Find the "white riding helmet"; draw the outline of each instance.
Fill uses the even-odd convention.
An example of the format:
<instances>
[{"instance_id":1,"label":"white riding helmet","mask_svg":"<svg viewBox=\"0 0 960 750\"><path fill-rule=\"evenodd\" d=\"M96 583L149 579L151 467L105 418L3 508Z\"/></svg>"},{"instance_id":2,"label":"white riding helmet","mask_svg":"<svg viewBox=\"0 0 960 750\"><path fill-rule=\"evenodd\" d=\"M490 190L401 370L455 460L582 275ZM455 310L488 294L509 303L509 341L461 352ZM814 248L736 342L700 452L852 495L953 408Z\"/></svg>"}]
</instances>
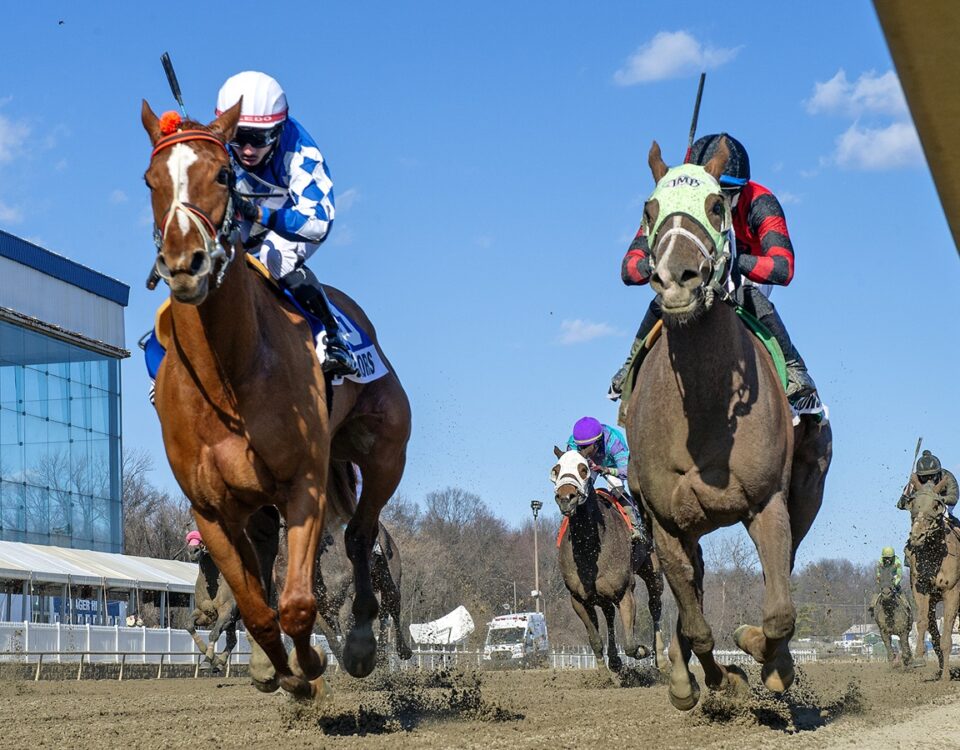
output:
<instances>
[{"instance_id":1,"label":"white riding helmet","mask_svg":"<svg viewBox=\"0 0 960 750\"><path fill-rule=\"evenodd\" d=\"M287 119L288 109L287 100L283 89L273 77L259 71L245 71L228 78L219 91L215 113L218 117L243 98L241 113L238 125L242 128L258 128L269 129L281 124Z\"/></svg>"}]
</instances>

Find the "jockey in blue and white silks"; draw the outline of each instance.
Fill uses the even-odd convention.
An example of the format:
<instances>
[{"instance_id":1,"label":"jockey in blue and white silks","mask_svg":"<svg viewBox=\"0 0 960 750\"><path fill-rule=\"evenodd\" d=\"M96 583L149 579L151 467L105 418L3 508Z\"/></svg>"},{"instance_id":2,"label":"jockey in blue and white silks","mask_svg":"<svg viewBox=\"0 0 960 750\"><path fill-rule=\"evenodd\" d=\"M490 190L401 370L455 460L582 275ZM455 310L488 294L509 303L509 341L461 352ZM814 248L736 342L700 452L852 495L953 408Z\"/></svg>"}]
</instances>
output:
<instances>
[{"instance_id":1,"label":"jockey in blue and white silks","mask_svg":"<svg viewBox=\"0 0 960 750\"><path fill-rule=\"evenodd\" d=\"M333 183L323 156L314 140L301 124L289 116L285 93L275 79L261 72L245 71L229 78L219 90L216 111L218 116L243 99L237 130L229 145L236 177L237 209L243 220L240 226L245 248L258 256L274 278L291 293L300 305L324 323L326 358L322 369L334 377L356 374L356 363L333 315L320 282L304 263L328 236L335 214Z\"/></svg>"},{"instance_id":2,"label":"jockey in blue and white silks","mask_svg":"<svg viewBox=\"0 0 960 750\"><path fill-rule=\"evenodd\" d=\"M572 434L567 443L567 451L577 450L588 462L595 479L599 475L617 476L623 483L625 501L624 506L631 516L632 532L632 540L637 541L643 540L645 528L635 501L629 493L627 483L629 452L625 436L620 430L601 423L593 417L583 417L575 423Z\"/></svg>"}]
</instances>

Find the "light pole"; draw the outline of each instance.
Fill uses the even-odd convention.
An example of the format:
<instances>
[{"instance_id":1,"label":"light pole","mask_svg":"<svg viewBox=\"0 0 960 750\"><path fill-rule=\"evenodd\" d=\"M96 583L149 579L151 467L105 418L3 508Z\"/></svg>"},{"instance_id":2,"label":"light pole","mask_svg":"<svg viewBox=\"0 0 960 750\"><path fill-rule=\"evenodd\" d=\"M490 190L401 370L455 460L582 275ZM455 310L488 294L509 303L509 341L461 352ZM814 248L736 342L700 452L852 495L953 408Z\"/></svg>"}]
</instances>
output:
<instances>
[{"instance_id":1,"label":"light pole","mask_svg":"<svg viewBox=\"0 0 960 750\"><path fill-rule=\"evenodd\" d=\"M536 612L540 614L541 608L540 600L541 594L539 584L539 569L537 517L539 512L543 506L542 502L538 500L530 501L533 514L534 524L533 528L534 532L534 557L535 579L535 602Z\"/></svg>"}]
</instances>

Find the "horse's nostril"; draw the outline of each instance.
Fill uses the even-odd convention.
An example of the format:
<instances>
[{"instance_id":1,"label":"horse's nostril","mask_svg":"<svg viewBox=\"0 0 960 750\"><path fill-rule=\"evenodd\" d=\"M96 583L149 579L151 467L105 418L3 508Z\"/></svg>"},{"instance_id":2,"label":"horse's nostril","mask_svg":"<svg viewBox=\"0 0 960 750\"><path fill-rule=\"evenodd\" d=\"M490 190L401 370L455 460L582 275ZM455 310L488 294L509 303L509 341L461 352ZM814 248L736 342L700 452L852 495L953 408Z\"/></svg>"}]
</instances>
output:
<instances>
[{"instance_id":1,"label":"horse's nostril","mask_svg":"<svg viewBox=\"0 0 960 750\"><path fill-rule=\"evenodd\" d=\"M197 274L203 267L206 257L205 253L202 251L198 251L193 254L190 267L190 274Z\"/></svg>"},{"instance_id":2,"label":"horse's nostril","mask_svg":"<svg viewBox=\"0 0 960 750\"><path fill-rule=\"evenodd\" d=\"M692 281L696 279L699 283L700 275L699 270L687 269L682 272L680 279L681 283L685 285Z\"/></svg>"},{"instance_id":3,"label":"horse's nostril","mask_svg":"<svg viewBox=\"0 0 960 750\"><path fill-rule=\"evenodd\" d=\"M662 286L663 284L662 280L658 273L654 272L651 276L651 283Z\"/></svg>"}]
</instances>

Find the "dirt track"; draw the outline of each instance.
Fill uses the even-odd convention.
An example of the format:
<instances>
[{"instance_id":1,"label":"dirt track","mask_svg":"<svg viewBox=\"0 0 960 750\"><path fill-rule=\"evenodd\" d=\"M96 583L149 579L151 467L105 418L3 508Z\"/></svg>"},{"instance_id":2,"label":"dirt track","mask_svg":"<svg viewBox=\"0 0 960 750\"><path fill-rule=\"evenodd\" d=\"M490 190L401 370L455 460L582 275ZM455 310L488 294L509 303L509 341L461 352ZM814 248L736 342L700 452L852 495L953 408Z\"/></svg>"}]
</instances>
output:
<instances>
[{"instance_id":1,"label":"dirt track","mask_svg":"<svg viewBox=\"0 0 960 750\"><path fill-rule=\"evenodd\" d=\"M689 714L669 707L665 688L651 672L630 672L622 684L594 672L456 673L374 675L365 682L333 675L334 699L322 707L298 705L282 695L259 695L243 679L180 679L117 681L0 681L0 719L6 748L43 746L113 748L249 747L272 741L285 748L343 747L572 748L576 747L819 748L825 747L942 748L960 747L960 683L933 683L933 667L904 673L879 664L820 664L805 667L786 699L775 699L758 687L742 698L704 692L704 700Z\"/></svg>"}]
</instances>

